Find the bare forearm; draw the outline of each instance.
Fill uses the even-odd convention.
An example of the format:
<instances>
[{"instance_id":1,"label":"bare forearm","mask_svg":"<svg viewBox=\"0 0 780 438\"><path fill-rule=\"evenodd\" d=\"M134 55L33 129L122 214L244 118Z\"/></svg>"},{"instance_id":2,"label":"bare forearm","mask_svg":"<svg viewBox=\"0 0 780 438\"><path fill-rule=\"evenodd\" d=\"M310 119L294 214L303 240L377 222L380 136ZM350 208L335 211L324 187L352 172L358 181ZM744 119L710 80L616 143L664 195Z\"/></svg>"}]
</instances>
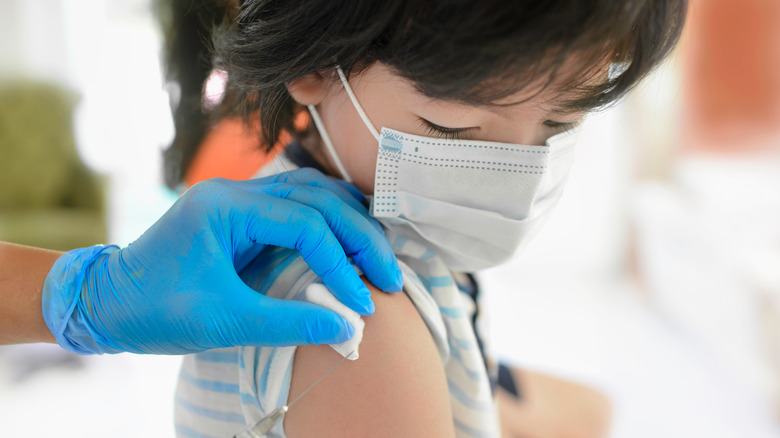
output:
<instances>
[{"instance_id":1,"label":"bare forearm","mask_svg":"<svg viewBox=\"0 0 780 438\"><path fill-rule=\"evenodd\" d=\"M54 337L49 330L44 321L41 308L41 294L45 278L54 263L62 253L48 250L0 242L0 345L21 343L40 342L55 342Z\"/></svg>"}]
</instances>

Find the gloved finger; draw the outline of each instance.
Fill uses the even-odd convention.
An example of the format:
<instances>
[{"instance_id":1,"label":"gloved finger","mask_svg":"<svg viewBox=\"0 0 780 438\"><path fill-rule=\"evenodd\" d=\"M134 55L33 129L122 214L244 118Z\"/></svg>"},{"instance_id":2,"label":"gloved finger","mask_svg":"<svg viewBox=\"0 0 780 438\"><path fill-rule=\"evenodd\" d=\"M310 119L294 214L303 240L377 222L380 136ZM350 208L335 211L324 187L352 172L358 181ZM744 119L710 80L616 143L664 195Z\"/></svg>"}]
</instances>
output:
<instances>
[{"instance_id":1,"label":"gloved finger","mask_svg":"<svg viewBox=\"0 0 780 438\"><path fill-rule=\"evenodd\" d=\"M335 178L330 178L333 182L337 184L343 188L351 194L362 203L365 202L365 197L361 191L352 183L342 180Z\"/></svg>"},{"instance_id":2,"label":"gloved finger","mask_svg":"<svg viewBox=\"0 0 780 438\"><path fill-rule=\"evenodd\" d=\"M308 302L276 299L264 296L242 284L245 289L237 294L223 327L228 333L228 337L237 345L278 346L317 344L334 344L344 342L354 336L354 329L349 322L335 312Z\"/></svg>"},{"instance_id":3,"label":"gloved finger","mask_svg":"<svg viewBox=\"0 0 780 438\"><path fill-rule=\"evenodd\" d=\"M297 186L279 185L275 190L284 192L286 199L307 205L317 210L325 220L343 247L347 255L351 257L374 285L383 290L391 292L396 292L401 290L403 280L393 251L383 232L377 231L366 218L353 210L328 190L313 188L305 190ZM333 294L340 298L335 290Z\"/></svg>"},{"instance_id":4,"label":"gloved finger","mask_svg":"<svg viewBox=\"0 0 780 438\"><path fill-rule=\"evenodd\" d=\"M334 178L331 178L332 181L342 187L349 192L356 196L357 199L360 199L360 202L365 205L367 201L366 201L365 197L355 185L346 181ZM374 218L367 214L366 216L373 226L384 235L384 230L379 222Z\"/></svg>"},{"instance_id":5,"label":"gloved finger","mask_svg":"<svg viewBox=\"0 0 780 438\"><path fill-rule=\"evenodd\" d=\"M266 194L259 199L257 195L245 192L238 192L230 202L224 202L218 207L226 210L223 214L243 217L246 221L246 237L252 242L274 245L298 250L310 267L323 281L342 303L359 313L366 315L373 314L374 308L370 293L354 269L347 261L344 250L328 224L320 212L306 205L293 201Z\"/></svg>"},{"instance_id":6,"label":"gloved finger","mask_svg":"<svg viewBox=\"0 0 780 438\"><path fill-rule=\"evenodd\" d=\"M362 192L352 183L332 177L325 176L315 169L300 169L301 172L312 171L305 175L311 178L308 185L322 188L336 194L347 202L354 208L363 214L377 230L384 234L384 230L378 221L374 218L368 215L368 210L366 206L366 199ZM358 201L362 208L356 208L354 203L353 203L343 195L342 191L333 185L334 184L353 196Z\"/></svg>"},{"instance_id":7,"label":"gloved finger","mask_svg":"<svg viewBox=\"0 0 780 438\"><path fill-rule=\"evenodd\" d=\"M367 208L363 205L364 197L358 190L351 191L346 189L337 183L337 180L326 176L315 169L309 168L302 168L294 171L282 173L273 176L273 182L280 183L284 183L309 187L317 187L325 189L335 194L354 209L360 212L367 212Z\"/></svg>"},{"instance_id":8,"label":"gloved finger","mask_svg":"<svg viewBox=\"0 0 780 438\"><path fill-rule=\"evenodd\" d=\"M316 187L324 189L333 193L365 217L378 232L385 233L377 220L369 216L367 208L364 204L365 198L361 192L353 185L344 181L334 178L328 177L315 169L309 168L303 168L261 179L238 182L246 190L256 193L259 191L264 192L275 183L288 184L301 187L308 190L309 188Z\"/></svg>"}]
</instances>

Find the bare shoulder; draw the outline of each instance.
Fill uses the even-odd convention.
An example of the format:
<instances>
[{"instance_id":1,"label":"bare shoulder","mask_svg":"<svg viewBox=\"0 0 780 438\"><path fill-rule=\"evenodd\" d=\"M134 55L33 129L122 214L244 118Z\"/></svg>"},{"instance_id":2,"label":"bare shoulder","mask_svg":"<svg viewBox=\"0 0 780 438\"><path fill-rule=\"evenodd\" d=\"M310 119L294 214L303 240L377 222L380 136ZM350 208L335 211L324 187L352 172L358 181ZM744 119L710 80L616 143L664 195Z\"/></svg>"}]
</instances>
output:
<instances>
[{"instance_id":1,"label":"bare shoulder","mask_svg":"<svg viewBox=\"0 0 780 438\"><path fill-rule=\"evenodd\" d=\"M359 350L360 358L355 361L346 361L293 406L285 416L285 429L289 437L417 437L443 437L454 436L454 432L446 378L436 347L426 326L412 303L404 293L386 294L367 282L376 306L375 315L365 318L364 336ZM298 347L295 358L289 400L293 399L342 358L328 345Z\"/></svg>"}]
</instances>

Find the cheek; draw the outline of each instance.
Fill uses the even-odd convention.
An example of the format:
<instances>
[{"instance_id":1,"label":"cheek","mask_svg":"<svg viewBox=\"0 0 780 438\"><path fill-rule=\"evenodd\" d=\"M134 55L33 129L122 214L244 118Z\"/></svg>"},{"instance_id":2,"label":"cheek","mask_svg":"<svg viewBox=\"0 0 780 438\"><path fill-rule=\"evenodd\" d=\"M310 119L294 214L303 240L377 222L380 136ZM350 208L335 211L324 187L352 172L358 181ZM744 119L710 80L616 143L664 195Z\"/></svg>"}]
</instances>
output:
<instances>
[{"instance_id":1,"label":"cheek","mask_svg":"<svg viewBox=\"0 0 780 438\"><path fill-rule=\"evenodd\" d=\"M345 157L344 164L353 179L353 183L365 194L372 195L374 190L374 181L377 157L377 151L378 147L377 142L373 136L369 134L365 142L360 143L350 152Z\"/></svg>"},{"instance_id":2,"label":"cheek","mask_svg":"<svg viewBox=\"0 0 780 438\"><path fill-rule=\"evenodd\" d=\"M352 178L355 185L365 194L373 194L375 169L377 158L378 142L369 131L357 114L353 117L346 111L341 111L330 118L335 121L331 134L334 146L342 162ZM343 108L347 110L352 108Z\"/></svg>"}]
</instances>

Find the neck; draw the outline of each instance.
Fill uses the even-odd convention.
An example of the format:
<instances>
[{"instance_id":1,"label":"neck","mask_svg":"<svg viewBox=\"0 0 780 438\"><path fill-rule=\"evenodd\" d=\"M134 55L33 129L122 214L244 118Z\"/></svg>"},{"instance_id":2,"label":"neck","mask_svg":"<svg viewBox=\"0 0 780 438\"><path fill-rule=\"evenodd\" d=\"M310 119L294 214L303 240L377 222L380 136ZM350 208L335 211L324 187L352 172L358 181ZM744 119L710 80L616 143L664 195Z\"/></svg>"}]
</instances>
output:
<instances>
[{"instance_id":1,"label":"neck","mask_svg":"<svg viewBox=\"0 0 780 438\"><path fill-rule=\"evenodd\" d=\"M335 164L328 155L323 142L313 122L310 122L305 131L299 133L298 138L299 143L304 150L325 170L327 175L343 179L338 170Z\"/></svg>"}]
</instances>

